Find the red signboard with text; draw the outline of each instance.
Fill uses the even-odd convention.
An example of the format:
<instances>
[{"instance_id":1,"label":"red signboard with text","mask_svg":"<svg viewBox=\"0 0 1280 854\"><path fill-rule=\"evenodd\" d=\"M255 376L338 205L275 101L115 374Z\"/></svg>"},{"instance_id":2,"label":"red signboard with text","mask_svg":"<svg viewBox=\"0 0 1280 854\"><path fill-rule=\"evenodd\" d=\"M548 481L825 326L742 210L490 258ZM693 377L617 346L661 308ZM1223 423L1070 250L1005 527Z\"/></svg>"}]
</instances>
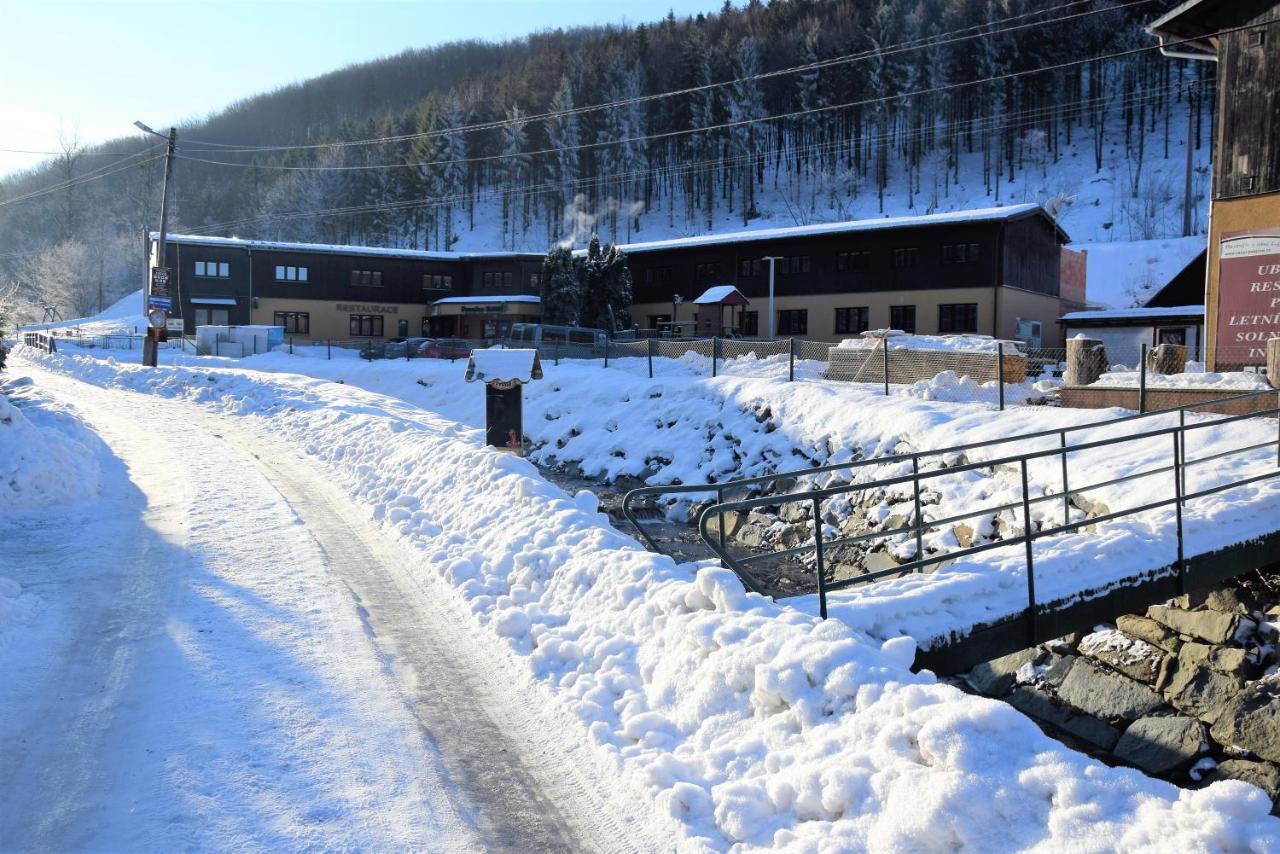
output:
<instances>
[{"instance_id":1,"label":"red signboard with text","mask_svg":"<svg viewBox=\"0 0 1280 854\"><path fill-rule=\"evenodd\" d=\"M1280 336L1280 227L1225 233L1221 236L1216 338L1216 363L1220 371L1225 367L1266 364L1267 340Z\"/></svg>"}]
</instances>

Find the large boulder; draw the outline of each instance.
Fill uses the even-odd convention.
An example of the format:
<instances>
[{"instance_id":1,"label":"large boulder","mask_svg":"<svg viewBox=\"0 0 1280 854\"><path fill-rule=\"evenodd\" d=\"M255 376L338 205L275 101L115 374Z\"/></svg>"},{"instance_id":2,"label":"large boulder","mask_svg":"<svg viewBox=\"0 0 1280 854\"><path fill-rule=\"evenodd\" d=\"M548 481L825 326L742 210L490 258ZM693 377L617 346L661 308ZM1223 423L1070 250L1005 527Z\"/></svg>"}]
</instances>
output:
<instances>
[{"instance_id":1,"label":"large boulder","mask_svg":"<svg viewBox=\"0 0 1280 854\"><path fill-rule=\"evenodd\" d=\"M1173 653L1177 653L1181 643L1178 633L1158 622L1147 617L1136 615L1123 615L1116 619L1117 630Z\"/></svg>"},{"instance_id":2,"label":"large boulder","mask_svg":"<svg viewBox=\"0 0 1280 854\"><path fill-rule=\"evenodd\" d=\"M1175 708L1211 724L1231 705L1241 692L1241 682L1233 677L1209 669L1185 662L1180 658L1176 671L1164 689L1164 695Z\"/></svg>"},{"instance_id":3,"label":"large boulder","mask_svg":"<svg viewBox=\"0 0 1280 854\"><path fill-rule=\"evenodd\" d=\"M1112 750L1120 736L1118 730L1108 724L1093 717L1059 705L1043 691L1029 686L1017 686L1004 700L1029 716L1103 750Z\"/></svg>"},{"instance_id":4,"label":"large boulder","mask_svg":"<svg viewBox=\"0 0 1280 854\"><path fill-rule=\"evenodd\" d=\"M1149 773L1163 774L1190 764L1200 752L1205 740L1204 728L1200 721L1190 717L1177 715L1173 716L1147 716L1133 723L1120 738L1114 750L1116 757Z\"/></svg>"},{"instance_id":5,"label":"large boulder","mask_svg":"<svg viewBox=\"0 0 1280 854\"><path fill-rule=\"evenodd\" d=\"M1034 648L1019 651L978 665L962 677L975 691L991 697L1002 697L1014 686L1017 672L1023 667L1036 661L1041 653Z\"/></svg>"},{"instance_id":6,"label":"large boulder","mask_svg":"<svg viewBox=\"0 0 1280 854\"><path fill-rule=\"evenodd\" d=\"M1088 634L1080 640L1077 649L1083 655L1100 662L1131 678L1147 684L1155 684L1163 668L1167 654L1161 649L1140 639L1133 638L1117 630L1105 629Z\"/></svg>"},{"instance_id":7,"label":"large boulder","mask_svg":"<svg viewBox=\"0 0 1280 854\"><path fill-rule=\"evenodd\" d=\"M1232 640L1239 625L1240 615L1210 610L1190 611L1163 605L1155 605L1148 609L1147 616L1184 635L1195 637L1213 644L1221 644Z\"/></svg>"},{"instance_id":8,"label":"large boulder","mask_svg":"<svg viewBox=\"0 0 1280 854\"><path fill-rule=\"evenodd\" d=\"M1060 698L1074 707L1097 717L1107 720L1135 720L1152 712L1164 705L1164 699L1151 688L1083 660L1078 660L1062 682L1057 692Z\"/></svg>"}]
</instances>

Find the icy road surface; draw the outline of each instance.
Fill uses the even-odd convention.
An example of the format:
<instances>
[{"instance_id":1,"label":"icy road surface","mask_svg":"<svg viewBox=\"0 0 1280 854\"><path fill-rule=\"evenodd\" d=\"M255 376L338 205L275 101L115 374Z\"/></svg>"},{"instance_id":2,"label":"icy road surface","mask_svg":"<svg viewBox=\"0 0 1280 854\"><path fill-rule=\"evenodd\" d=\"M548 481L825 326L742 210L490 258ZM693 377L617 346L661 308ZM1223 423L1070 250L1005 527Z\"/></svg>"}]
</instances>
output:
<instances>
[{"instance_id":1,"label":"icy road surface","mask_svg":"<svg viewBox=\"0 0 1280 854\"><path fill-rule=\"evenodd\" d=\"M0 704L0 850L170 850L214 847L471 850L622 850L661 847L616 817L625 810L578 770L579 762L541 734L554 727L499 662L489 661L463 621L426 597L403 568L412 559L370 527L345 496L289 449L197 406L101 388L24 365L36 383L38 405L84 421L101 440L102 497L35 512L0 515L0 573L39 593L43 608L20 644L0 649L5 685Z\"/></svg>"}]
</instances>

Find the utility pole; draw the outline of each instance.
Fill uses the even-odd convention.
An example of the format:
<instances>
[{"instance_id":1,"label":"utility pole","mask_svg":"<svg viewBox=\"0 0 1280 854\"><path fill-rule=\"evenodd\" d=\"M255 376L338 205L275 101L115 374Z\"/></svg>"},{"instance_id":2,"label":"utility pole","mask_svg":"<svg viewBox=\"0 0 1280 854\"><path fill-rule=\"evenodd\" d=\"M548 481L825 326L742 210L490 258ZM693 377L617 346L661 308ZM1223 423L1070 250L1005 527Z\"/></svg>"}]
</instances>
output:
<instances>
[{"instance_id":1,"label":"utility pole","mask_svg":"<svg viewBox=\"0 0 1280 854\"><path fill-rule=\"evenodd\" d=\"M775 338L775 319L776 313L774 308L775 288L775 261L781 260L781 256L764 256L763 260L767 261L769 265L768 306L768 322L767 327L769 340Z\"/></svg>"},{"instance_id":2,"label":"utility pole","mask_svg":"<svg viewBox=\"0 0 1280 854\"><path fill-rule=\"evenodd\" d=\"M166 246L167 224L170 191L176 148L176 127L171 127L166 137L138 120L133 124L144 132L166 140L167 144L161 203L160 221L156 249L156 265L151 268L147 284L147 314L149 325L143 348L143 366L153 367L157 364L158 344L163 338L167 317L172 305L169 295L169 271L165 265L167 258ZM163 304L154 301L164 300Z\"/></svg>"}]
</instances>

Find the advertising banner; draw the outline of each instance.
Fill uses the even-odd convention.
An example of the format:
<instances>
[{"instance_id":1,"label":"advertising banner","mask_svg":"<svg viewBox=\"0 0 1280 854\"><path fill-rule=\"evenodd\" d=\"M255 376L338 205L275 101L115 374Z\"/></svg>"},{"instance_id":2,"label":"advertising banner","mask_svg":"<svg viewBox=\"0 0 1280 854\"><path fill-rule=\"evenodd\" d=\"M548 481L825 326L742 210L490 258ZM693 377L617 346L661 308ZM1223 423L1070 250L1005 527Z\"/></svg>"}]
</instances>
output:
<instances>
[{"instance_id":1,"label":"advertising banner","mask_svg":"<svg viewBox=\"0 0 1280 854\"><path fill-rule=\"evenodd\" d=\"M1265 365L1267 341L1280 336L1280 227L1223 233L1221 237L1216 339L1216 363L1219 369L1249 365Z\"/></svg>"}]
</instances>

